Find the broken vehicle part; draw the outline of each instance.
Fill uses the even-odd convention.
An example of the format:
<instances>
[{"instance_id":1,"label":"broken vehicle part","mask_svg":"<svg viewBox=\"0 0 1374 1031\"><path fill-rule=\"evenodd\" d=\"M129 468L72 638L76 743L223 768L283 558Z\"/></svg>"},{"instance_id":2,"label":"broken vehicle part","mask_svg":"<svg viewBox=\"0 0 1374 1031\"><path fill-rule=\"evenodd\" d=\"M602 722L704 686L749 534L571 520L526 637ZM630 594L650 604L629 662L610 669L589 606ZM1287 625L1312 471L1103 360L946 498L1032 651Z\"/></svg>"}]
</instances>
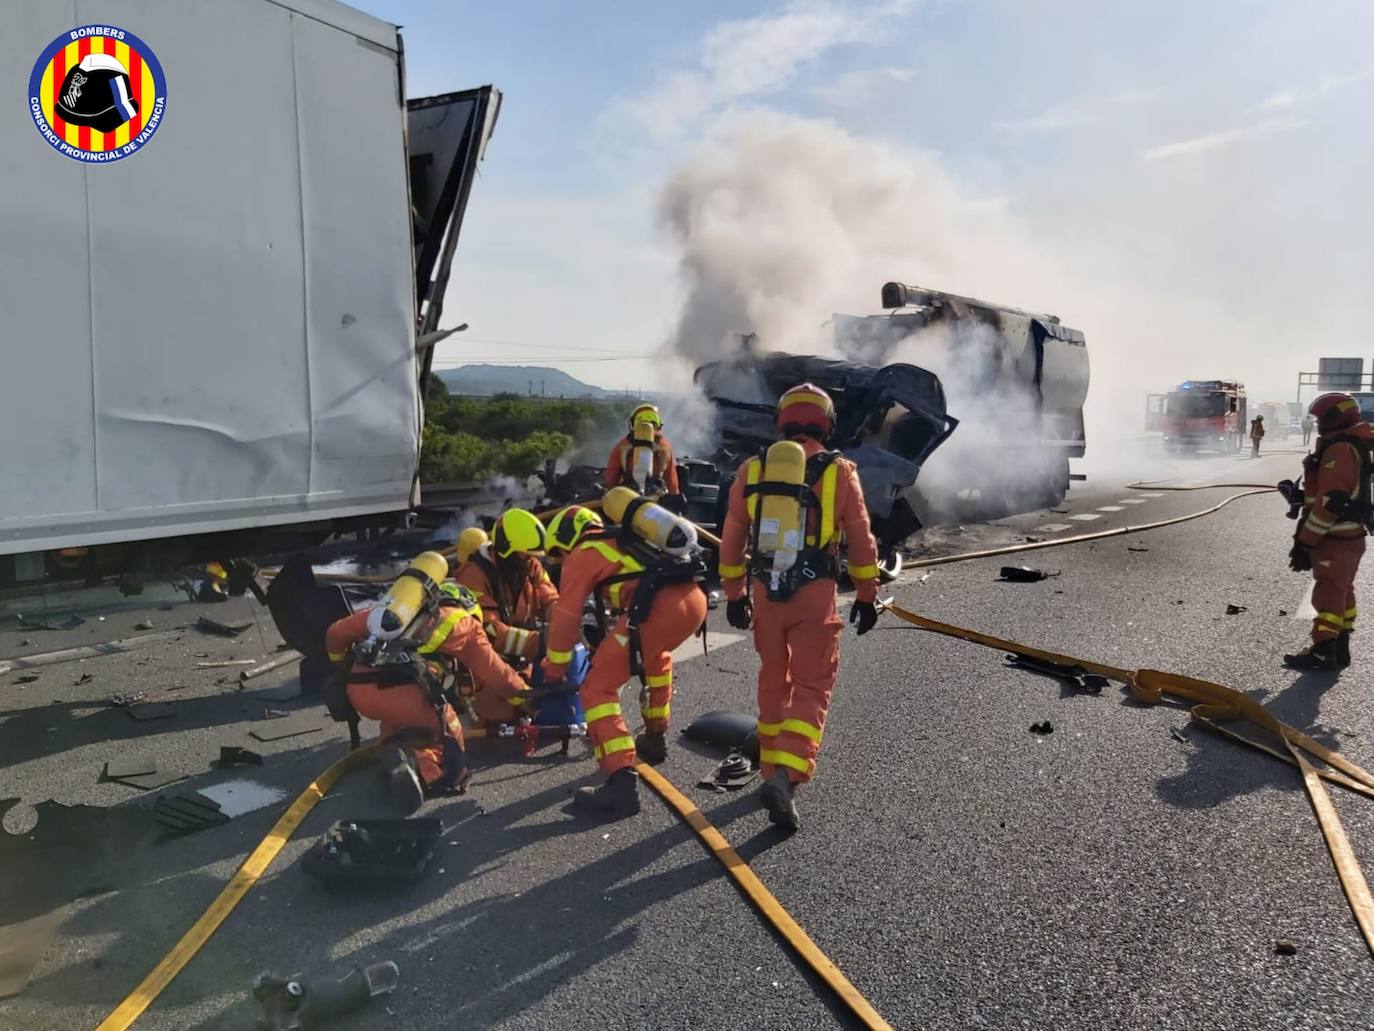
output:
<instances>
[{"instance_id":1,"label":"broken vehicle part","mask_svg":"<svg viewBox=\"0 0 1374 1031\"><path fill-rule=\"evenodd\" d=\"M221 747L219 758L214 761L214 765L225 768L241 765L255 765L262 766L263 758L260 754L238 746L230 745Z\"/></svg>"},{"instance_id":2,"label":"broken vehicle part","mask_svg":"<svg viewBox=\"0 0 1374 1031\"><path fill-rule=\"evenodd\" d=\"M22 614L16 614L16 620L24 629L36 629L54 631L73 629L84 624L85 620L81 615L71 614L60 620L41 617L26 616Z\"/></svg>"},{"instance_id":3,"label":"broken vehicle part","mask_svg":"<svg viewBox=\"0 0 1374 1031\"><path fill-rule=\"evenodd\" d=\"M1028 567L1003 566L1000 570L997 578L998 582L1018 582L1023 583L1038 582L1050 578L1059 576L1060 572L1047 573L1039 569Z\"/></svg>"},{"instance_id":4,"label":"broken vehicle part","mask_svg":"<svg viewBox=\"0 0 1374 1031\"><path fill-rule=\"evenodd\" d=\"M265 1015L257 1021L257 1027L265 1031L291 1031L295 1029L319 1027L334 1019L361 1009L374 998L394 991L399 982L399 969L394 962L389 961L364 967L355 967L341 978L326 976L306 980L299 975L284 979L265 974L258 976L252 993L263 1009Z\"/></svg>"},{"instance_id":5,"label":"broken vehicle part","mask_svg":"<svg viewBox=\"0 0 1374 1031\"><path fill-rule=\"evenodd\" d=\"M325 713L317 711L307 711L278 717L267 718L250 730L250 736L262 742L268 742L315 732L321 731ZM265 710L266 714L275 710Z\"/></svg>"},{"instance_id":6,"label":"broken vehicle part","mask_svg":"<svg viewBox=\"0 0 1374 1031\"><path fill-rule=\"evenodd\" d=\"M415 881L426 872L433 859L442 828L438 818L346 820L335 822L301 859L301 871L328 884L400 885Z\"/></svg>"},{"instance_id":7,"label":"broken vehicle part","mask_svg":"<svg viewBox=\"0 0 1374 1031\"><path fill-rule=\"evenodd\" d=\"M682 731L683 735L693 740L734 751L739 751L754 761L758 762L759 746L757 731L757 719L753 715L723 711L712 711L696 718Z\"/></svg>"},{"instance_id":8,"label":"broken vehicle part","mask_svg":"<svg viewBox=\"0 0 1374 1031\"><path fill-rule=\"evenodd\" d=\"M1049 720L1036 723L1031 725L1030 731L1038 735L1047 735L1053 733L1054 729Z\"/></svg>"},{"instance_id":9,"label":"broken vehicle part","mask_svg":"<svg viewBox=\"0 0 1374 1031\"><path fill-rule=\"evenodd\" d=\"M265 663L240 672L239 676L240 682L246 682L299 660L303 657L300 652L292 650L274 658Z\"/></svg>"},{"instance_id":10,"label":"broken vehicle part","mask_svg":"<svg viewBox=\"0 0 1374 1031\"><path fill-rule=\"evenodd\" d=\"M759 770L747 755L737 751L731 751L712 771L707 777L698 782L697 787L719 793L737 790L747 786L758 776Z\"/></svg>"},{"instance_id":11,"label":"broken vehicle part","mask_svg":"<svg viewBox=\"0 0 1374 1031\"><path fill-rule=\"evenodd\" d=\"M1006 664L1008 668L1018 668L1050 676L1060 680L1080 692L1099 695L1109 682L1107 678L1096 674L1092 674L1079 665L1064 665L1027 655L1012 653L1006 656Z\"/></svg>"},{"instance_id":12,"label":"broken vehicle part","mask_svg":"<svg viewBox=\"0 0 1374 1031\"><path fill-rule=\"evenodd\" d=\"M236 624L225 624L201 615L195 624L195 628L204 632L218 636L232 638L236 637L253 626L251 622Z\"/></svg>"},{"instance_id":13,"label":"broken vehicle part","mask_svg":"<svg viewBox=\"0 0 1374 1031\"><path fill-rule=\"evenodd\" d=\"M318 583L309 560L303 555L297 554L286 560L266 591L268 607L277 630L288 645L303 656L327 660L325 637L328 627L352 611L342 588L335 584L323 585Z\"/></svg>"},{"instance_id":14,"label":"broken vehicle part","mask_svg":"<svg viewBox=\"0 0 1374 1031\"><path fill-rule=\"evenodd\" d=\"M230 818L221 812L219 804L197 792L163 794L158 798L154 806L154 815L158 823L167 829L176 833L189 833L228 823Z\"/></svg>"}]
</instances>

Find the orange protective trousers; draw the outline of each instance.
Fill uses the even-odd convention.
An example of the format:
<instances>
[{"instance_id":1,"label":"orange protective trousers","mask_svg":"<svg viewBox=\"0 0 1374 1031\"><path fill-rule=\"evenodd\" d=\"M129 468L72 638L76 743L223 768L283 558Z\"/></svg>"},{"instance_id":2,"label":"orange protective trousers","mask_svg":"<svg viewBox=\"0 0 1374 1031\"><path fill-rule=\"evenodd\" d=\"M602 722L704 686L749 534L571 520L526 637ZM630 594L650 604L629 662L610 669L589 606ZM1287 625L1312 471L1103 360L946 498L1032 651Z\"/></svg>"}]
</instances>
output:
<instances>
[{"instance_id":1,"label":"orange protective trousers","mask_svg":"<svg viewBox=\"0 0 1374 1031\"><path fill-rule=\"evenodd\" d=\"M641 711L647 731L667 732L673 688L672 651L693 635L704 622L707 610L707 597L696 584L668 584L659 590L648 617L639 627L642 662L648 686L648 701ZM586 715L588 731L601 772L607 776L636 762L634 743L621 709L620 692L631 676L627 618L623 613L593 654L590 670L579 691Z\"/></svg>"},{"instance_id":2,"label":"orange protective trousers","mask_svg":"<svg viewBox=\"0 0 1374 1031\"><path fill-rule=\"evenodd\" d=\"M813 776L826 716L839 665L839 637L843 625L836 611L836 582L820 578L801 587L787 601L769 601L765 585L752 581L754 645L761 662L758 680L758 728L762 777L768 779L779 765L785 768L792 783L805 783Z\"/></svg>"},{"instance_id":3,"label":"orange protective trousers","mask_svg":"<svg viewBox=\"0 0 1374 1031\"><path fill-rule=\"evenodd\" d=\"M1354 580L1366 547L1366 537L1343 537L1327 536L1321 543L1310 549L1315 583L1311 602L1317 611L1311 634L1314 644L1336 638L1341 632L1353 630L1357 613Z\"/></svg>"},{"instance_id":4,"label":"orange protective trousers","mask_svg":"<svg viewBox=\"0 0 1374 1031\"><path fill-rule=\"evenodd\" d=\"M462 750L464 743L463 731L456 713L448 704L443 705L442 716L419 685L403 684L383 688L373 683L355 683L347 686L348 697L359 715L380 722L380 738L387 739L408 730L419 731L434 738L433 744L423 741L406 743L415 759L417 768L426 785L433 785L445 776L442 738L447 737Z\"/></svg>"}]
</instances>

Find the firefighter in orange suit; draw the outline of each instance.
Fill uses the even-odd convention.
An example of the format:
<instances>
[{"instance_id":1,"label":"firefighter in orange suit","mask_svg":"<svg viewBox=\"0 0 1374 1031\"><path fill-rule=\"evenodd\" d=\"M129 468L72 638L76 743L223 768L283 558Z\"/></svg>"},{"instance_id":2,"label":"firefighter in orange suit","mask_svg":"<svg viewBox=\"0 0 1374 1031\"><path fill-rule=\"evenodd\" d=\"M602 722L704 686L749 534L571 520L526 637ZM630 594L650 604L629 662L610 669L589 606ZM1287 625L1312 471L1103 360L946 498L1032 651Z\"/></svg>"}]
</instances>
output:
<instances>
[{"instance_id":1,"label":"firefighter in orange suit","mask_svg":"<svg viewBox=\"0 0 1374 1031\"><path fill-rule=\"evenodd\" d=\"M639 759L655 766L666 759L666 740L673 690L672 651L694 634L706 619L707 599L697 583L665 583L657 588L636 631L631 631L628 616L638 590L650 590L649 568L618 545L596 514L585 508L572 506L561 511L549 525L548 551L551 558L562 563L559 598L552 611L544 673L549 682L560 680L580 636L584 603L590 596L617 615L592 657L590 670L580 690L588 731L601 772L607 779L601 786L578 788L575 805L609 817L631 816L640 810L638 775L633 767ZM646 729L632 738L620 704L620 692L633 674L633 657L637 652L647 690L647 703L640 712Z\"/></svg>"},{"instance_id":2,"label":"firefighter in orange suit","mask_svg":"<svg viewBox=\"0 0 1374 1031\"><path fill-rule=\"evenodd\" d=\"M546 529L537 517L524 509L508 509L496 521L490 542L475 549L454 574L454 581L473 590L482 608L484 624L498 651L513 662L531 662L537 657L540 644L538 626L545 618L559 595L538 557L545 553Z\"/></svg>"},{"instance_id":3,"label":"firefighter in orange suit","mask_svg":"<svg viewBox=\"0 0 1374 1031\"><path fill-rule=\"evenodd\" d=\"M610 454L602 479L606 487L632 486L641 494L680 494L680 486L671 443L663 433L663 421L658 408L650 404L640 404L629 417L629 433L615 444ZM637 448L652 449L651 464L647 462L641 471L635 462ZM649 438L650 432L639 427L652 428L652 445L638 437Z\"/></svg>"},{"instance_id":4,"label":"firefighter in orange suit","mask_svg":"<svg viewBox=\"0 0 1374 1031\"><path fill-rule=\"evenodd\" d=\"M795 496L803 499L804 544L788 574L775 584L762 565L753 543L758 540L757 509L769 492L763 459L755 458L743 463L732 485L719 556L719 571L728 601L727 617L733 628L752 629L761 664L758 681L758 729L763 785L760 798L773 823L790 832L800 827L794 797L795 787L812 778L838 668L841 621L836 611L839 544L844 541L856 596L849 615L861 636L876 624L877 552L855 465L822 446L834 429L834 406L826 392L806 383L784 393L778 403L777 424L784 438L800 443L806 457L805 478ZM752 579L752 604L746 590L746 579Z\"/></svg>"},{"instance_id":5,"label":"firefighter in orange suit","mask_svg":"<svg viewBox=\"0 0 1374 1031\"><path fill-rule=\"evenodd\" d=\"M1371 456L1374 452L1374 428L1363 420L1357 401L1346 393L1324 393L1308 409L1316 421L1319 434L1314 451L1304 462L1303 513L1290 555L1290 566L1296 571L1311 571L1316 579L1311 602L1317 611L1311 632L1312 644L1304 652L1284 656L1284 664L1290 668L1336 670L1350 664L1350 637L1357 613L1354 586L1355 575L1365 550L1370 511Z\"/></svg>"},{"instance_id":6,"label":"firefighter in orange suit","mask_svg":"<svg viewBox=\"0 0 1374 1031\"><path fill-rule=\"evenodd\" d=\"M418 639L422 641L414 657L418 663L397 663L396 667L368 665L353 654L355 646L374 636L374 628L369 626L370 609L360 610L332 624L325 637L330 660L347 667L347 698L358 715L379 721L382 740L396 740L397 746L386 769L391 788L408 813L418 808L425 797L463 791L468 779L462 727L452 707L441 696L442 681L454 662L464 665L478 685L508 700L519 698L528 686L496 652L483 628L480 609L469 591L446 585L442 603L420 629Z\"/></svg>"}]
</instances>

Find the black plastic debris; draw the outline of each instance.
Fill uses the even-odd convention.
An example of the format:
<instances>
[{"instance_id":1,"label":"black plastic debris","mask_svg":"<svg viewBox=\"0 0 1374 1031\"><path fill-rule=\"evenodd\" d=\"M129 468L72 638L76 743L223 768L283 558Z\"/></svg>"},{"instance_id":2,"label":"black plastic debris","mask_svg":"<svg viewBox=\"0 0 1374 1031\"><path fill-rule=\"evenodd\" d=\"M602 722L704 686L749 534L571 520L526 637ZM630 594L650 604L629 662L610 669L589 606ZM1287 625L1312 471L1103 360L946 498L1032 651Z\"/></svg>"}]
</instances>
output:
<instances>
[{"instance_id":1,"label":"black plastic debris","mask_svg":"<svg viewBox=\"0 0 1374 1031\"><path fill-rule=\"evenodd\" d=\"M22 614L17 614L16 618L20 625L26 629L36 629L54 631L73 629L84 624L86 620L77 614L71 614L60 620L49 620L43 617L27 617Z\"/></svg>"},{"instance_id":2,"label":"black plastic debris","mask_svg":"<svg viewBox=\"0 0 1374 1031\"><path fill-rule=\"evenodd\" d=\"M759 770L748 756L738 751L733 751L719 763L707 777L697 783L699 788L717 793L740 790L753 781L759 774Z\"/></svg>"},{"instance_id":3,"label":"black plastic debris","mask_svg":"<svg viewBox=\"0 0 1374 1031\"><path fill-rule=\"evenodd\" d=\"M1176 728L1171 728L1170 732L1172 737L1176 740L1182 743L1188 743L1189 741L1188 737Z\"/></svg>"},{"instance_id":4,"label":"black plastic debris","mask_svg":"<svg viewBox=\"0 0 1374 1031\"><path fill-rule=\"evenodd\" d=\"M154 807L154 815L158 823L167 829L177 833L189 833L229 823L229 817L224 815L219 804L197 792L188 791L183 793L169 793L159 797Z\"/></svg>"},{"instance_id":5,"label":"black plastic debris","mask_svg":"<svg viewBox=\"0 0 1374 1031\"><path fill-rule=\"evenodd\" d=\"M1274 943L1274 954L1288 956L1295 955L1298 950L1297 946L1292 942L1287 940L1279 939Z\"/></svg>"},{"instance_id":6,"label":"black plastic debris","mask_svg":"<svg viewBox=\"0 0 1374 1031\"><path fill-rule=\"evenodd\" d=\"M195 628L204 632L219 636L232 638L237 636L253 626L252 622L247 622L239 624L226 624L201 615L195 624Z\"/></svg>"},{"instance_id":7,"label":"black plastic debris","mask_svg":"<svg viewBox=\"0 0 1374 1031\"><path fill-rule=\"evenodd\" d=\"M110 780L120 780L126 777L133 777L151 774L157 772L157 765L153 760L144 755L125 756L107 761L101 779Z\"/></svg>"},{"instance_id":8,"label":"black plastic debris","mask_svg":"<svg viewBox=\"0 0 1374 1031\"><path fill-rule=\"evenodd\" d=\"M19 684L25 684L34 682L39 679L39 674L35 673L30 673L26 674L23 674L15 678L14 683Z\"/></svg>"},{"instance_id":9,"label":"black plastic debris","mask_svg":"<svg viewBox=\"0 0 1374 1031\"><path fill-rule=\"evenodd\" d=\"M285 979L262 973L255 982L253 994L265 1012L255 1025L263 1031L291 1031L295 1029L317 1027L362 1008L374 998L394 991L399 982L399 969L395 963L389 961L364 967L355 967L342 978L327 976L306 980L300 975Z\"/></svg>"},{"instance_id":10,"label":"black plastic debris","mask_svg":"<svg viewBox=\"0 0 1374 1031\"><path fill-rule=\"evenodd\" d=\"M231 745L229 746L221 746L220 756L213 764L221 768L227 768L240 765L263 765L263 758L259 753L237 746Z\"/></svg>"},{"instance_id":11,"label":"black plastic debris","mask_svg":"<svg viewBox=\"0 0 1374 1031\"><path fill-rule=\"evenodd\" d=\"M1031 725L1029 729L1033 733L1043 736L1053 733L1054 729L1049 720L1036 723Z\"/></svg>"},{"instance_id":12,"label":"black plastic debris","mask_svg":"<svg viewBox=\"0 0 1374 1031\"><path fill-rule=\"evenodd\" d=\"M434 857L442 826L438 818L402 819L345 820L334 823L301 859L301 868L304 873L331 885L397 886L414 882L426 873Z\"/></svg>"},{"instance_id":13,"label":"black plastic debris","mask_svg":"<svg viewBox=\"0 0 1374 1031\"><path fill-rule=\"evenodd\" d=\"M117 783L145 790L154 790L187 779L189 774L172 770L155 769L150 773L112 778L108 778Z\"/></svg>"},{"instance_id":14,"label":"black plastic debris","mask_svg":"<svg viewBox=\"0 0 1374 1031\"><path fill-rule=\"evenodd\" d=\"M1225 611L1225 615L1237 615L1246 612L1248 607L1233 604L1227 604Z\"/></svg>"},{"instance_id":15,"label":"black plastic debris","mask_svg":"<svg viewBox=\"0 0 1374 1031\"><path fill-rule=\"evenodd\" d=\"M176 710L174 704L167 702L149 702L122 706L124 712L136 721L146 721L169 718L175 715Z\"/></svg>"},{"instance_id":16,"label":"black plastic debris","mask_svg":"<svg viewBox=\"0 0 1374 1031\"><path fill-rule=\"evenodd\" d=\"M1053 677L1067 684L1077 691L1098 696L1109 682L1106 677L1089 672L1080 665L1061 664L1031 656L1013 653L1006 655L1006 667L1021 669Z\"/></svg>"},{"instance_id":17,"label":"black plastic debris","mask_svg":"<svg viewBox=\"0 0 1374 1031\"><path fill-rule=\"evenodd\" d=\"M1149 551L1150 549L1146 547L1142 547L1128 546L1127 549L1129 552L1144 553Z\"/></svg>"},{"instance_id":18,"label":"black plastic debris","mask_svg":"<svg viewBox=\"0 0 1374 1031\"><path fill-rule=\"evenodd\" d=\"M999 570L998 582L1014 582L1023 583L1038 582L1053 577L1059 576L1061 572L1048 573L1036 568L1026 567L1004 566Z\"/></svg>"},{"instance_id":19,"label":"black plastic debris","mask_svg":"<svg viewBox=\"0 0 1374 1031\"><path fill-rule=\"evenodd\" d=\"M257 740L267 742L314 732L321 730L325 714L317 709L276 718L266 719L250 730L250 735ZM275 710L264 710L269 713Z\"/></svg>"},{"instance_id":20,"label":"black plastic debris","mask_svg":"<svg viewBox=\"0 0 1374 1031\"><path fill-rule=\"evenodd\" d=\"M682 732L689 739L729 750L738 750L757 762L759 751L756 717L749 714L720 711L713 711L702 715L693 720Z\"/></svg>"}]
</instances>

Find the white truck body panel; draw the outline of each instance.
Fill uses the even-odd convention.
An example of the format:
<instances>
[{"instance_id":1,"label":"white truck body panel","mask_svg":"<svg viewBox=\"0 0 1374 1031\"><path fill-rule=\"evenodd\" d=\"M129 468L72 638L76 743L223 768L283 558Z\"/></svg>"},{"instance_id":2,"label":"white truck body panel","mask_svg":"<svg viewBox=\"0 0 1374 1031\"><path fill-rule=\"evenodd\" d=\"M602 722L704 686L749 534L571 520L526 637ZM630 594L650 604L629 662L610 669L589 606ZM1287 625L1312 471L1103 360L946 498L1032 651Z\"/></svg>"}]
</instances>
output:
<instances>
[{"instance_id":1,"label":"white truck body panel","mask_svg":"<svg viewBox=\"0 0 1374 1031\"><path fill-rule=\"evenodd\" d=\"M9 0L0 52L9 103L0 104L0 375L0 554L305 522L406 509L411 499L420 430L410 201L395 28L330 0ZM86 24L112 24L138 35L157 55L167 79L162 123L143 149L108 165L78 162L55 151L33 127L26 98L29 71L52 38Z\"/></svg>"}]
</instances>

